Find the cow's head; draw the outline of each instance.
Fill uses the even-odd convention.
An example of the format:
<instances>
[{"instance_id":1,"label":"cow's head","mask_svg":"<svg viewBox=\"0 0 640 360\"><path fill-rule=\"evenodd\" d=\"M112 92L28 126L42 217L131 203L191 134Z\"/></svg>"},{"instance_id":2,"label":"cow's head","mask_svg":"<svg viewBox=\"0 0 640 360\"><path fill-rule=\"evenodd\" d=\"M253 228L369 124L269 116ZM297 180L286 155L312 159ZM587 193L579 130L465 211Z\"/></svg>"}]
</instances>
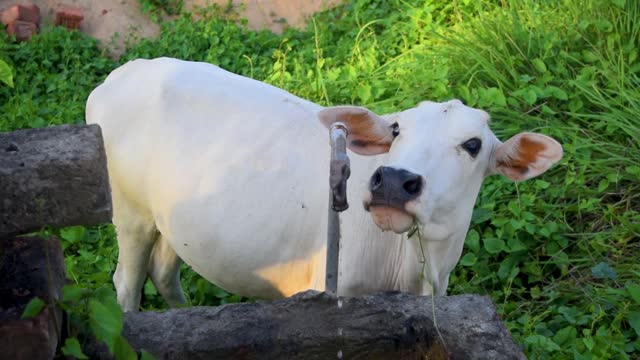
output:
<instances>
[{"instance_id":1,"label":"cow's head","mask_svg":"<svg viewBox=\"0 0 640 360\"><path fill-rule=\"evenodd\" d=\"M358 154L369 155L388 153L388 161L371 175L363 204L381 229L402 233L408 231L415 222L424 227L425 240L443 240L467 231L475 201L484 178L492 174L500 174L517 181L525 180L541 174L562 158L563 153L561 145L553 139L544 135L532 133L521 133L502 143L489 128L489 116L486 112L468 107L456 100L443 103L424 102L414 108L395 114L380 116L365 108L348 106L326 108L318 114L321 121L327 128L337 121L345 124L348 130L347 143L349 149Z\"/></svg>"}]
</instances>

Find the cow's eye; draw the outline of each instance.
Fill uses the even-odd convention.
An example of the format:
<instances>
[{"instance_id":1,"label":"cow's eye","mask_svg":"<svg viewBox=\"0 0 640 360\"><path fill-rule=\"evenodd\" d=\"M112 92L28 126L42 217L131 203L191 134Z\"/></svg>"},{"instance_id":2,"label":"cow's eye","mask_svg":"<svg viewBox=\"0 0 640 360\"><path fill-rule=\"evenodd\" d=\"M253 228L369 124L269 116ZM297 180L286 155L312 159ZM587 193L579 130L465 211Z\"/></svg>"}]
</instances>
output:
<instances>
[{"instance_id":1,"label":"cow's eye","mask_svg":"<svg viewBox=\"0 0 640 360\"><path fill-rule=\"evenodd\" d=\"M392 130L392 134L394 138L398 136L400 133L400 131L399 126L397 122L396 122L391 125Z\"/></svg>"},{"instance_id":2,"label":"cow's eye","mask_svg":"<svg viewBox=\"0 0 640 360\"><path fill-rule=\"evenodd\" d=\"M482 141L478 138L471 138L463 143L461 146L466 151L474 158L476 157L481 149Z\"/></svg>"}]
</instances>

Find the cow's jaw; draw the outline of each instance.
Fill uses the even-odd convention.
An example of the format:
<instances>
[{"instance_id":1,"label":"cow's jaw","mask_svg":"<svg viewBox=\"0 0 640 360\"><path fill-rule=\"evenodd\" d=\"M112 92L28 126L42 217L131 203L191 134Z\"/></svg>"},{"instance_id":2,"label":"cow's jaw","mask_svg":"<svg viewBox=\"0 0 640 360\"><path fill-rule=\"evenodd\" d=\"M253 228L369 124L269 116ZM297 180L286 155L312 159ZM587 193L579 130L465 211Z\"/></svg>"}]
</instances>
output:
<instances>
[{"instance_id":1,"label":"cow's jaw","mask_svg":"<svg viewBox=\"0 0 640 360\"><path fill-rule=\"evenodd\" d=\"M380 229L384 231L390 230L400 234L409 230L414 223L414 216L404 210L391 207L381 206L370 206L369 211L373 220Z\"/></svg>"},{"instance_id":2,"label":"cow's jaw","mask_svg":"<svg viewBox=\"0 0 640 360\"><path fill-rule=\"evenodd\" d=\"M375 224L383 231L392 231L398 234L404 233L410 230L416 221L415 213L406 208L399 208L392 206L381 204L372 205L372 197L371 192L367 191L364 197L363 202L364 209L369 212ZM406 205L408 205L415 202L411 202Z\"/></svg>"}]
</instances>

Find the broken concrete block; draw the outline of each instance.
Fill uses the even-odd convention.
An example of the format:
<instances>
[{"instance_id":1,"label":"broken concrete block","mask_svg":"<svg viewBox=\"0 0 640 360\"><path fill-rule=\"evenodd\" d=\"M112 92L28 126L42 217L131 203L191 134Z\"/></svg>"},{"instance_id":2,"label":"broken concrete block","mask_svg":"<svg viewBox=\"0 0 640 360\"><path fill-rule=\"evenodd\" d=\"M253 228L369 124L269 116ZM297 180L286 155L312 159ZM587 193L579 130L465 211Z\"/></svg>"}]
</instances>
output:
<instances>
[{"instance_id":1,"label":"broken concrete block","mask_svg":"<svg viewBox=\"0 0 640 360\"><path fill-rule=\"evenodd\" d=\"M3 24L7 26L17 20L22 21L33 23L38 25L40 21L40 10L38 6L34 4L27 5L14 5L3 11L0 17Z\"/></svg>"},{"instance_id":2,"label":"broken concrete block","mask_svg":"<svg viewBox=\"0 0 640 360\"><path fill-rule=\"evenodd\" d=\"M8 25L6 30L9 36L15 36L17 41L24 41L30 39L33 35L37 33L38 29L37 25L35 23L24 21L19 20L15 20Z\"/></svg>"},{"instance_id":3,"label":"broken concrete block","mask_svg":"<svg viewBox=\"0 0 640 360\"><path fill-rule=\"evenodd\" d=\"M30 360L35 359L52 359L55 353L61 331L62 311L53 304L62 297L62 288L65 282L64 257L59 239L54 237L27 236L29 237L0 237L0 359ZM26 306L36 296L47 304L41 312L33 317L22 320L21 316Z\"/></svg>"}]
</instances>

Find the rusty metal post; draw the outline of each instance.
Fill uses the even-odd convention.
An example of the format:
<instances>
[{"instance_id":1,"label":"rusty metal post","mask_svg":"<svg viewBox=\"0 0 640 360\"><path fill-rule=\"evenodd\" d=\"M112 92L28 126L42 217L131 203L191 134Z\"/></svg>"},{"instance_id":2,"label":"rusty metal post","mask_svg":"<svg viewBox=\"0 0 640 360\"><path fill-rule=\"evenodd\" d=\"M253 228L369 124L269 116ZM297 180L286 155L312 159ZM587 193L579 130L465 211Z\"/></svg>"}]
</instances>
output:
<instances>
[{"instance_id":1,"label":"rusty metal post","mask_svg":"<svg viewBox=\"0 0 640 360\"><path fill-rule=\"evenodd\" d=\"M347 129L345 125L341 123L334 123L330 131L331 154L329 183L330 183L328 218L327 246L326 263L325 291L336 296L337 291L339 259L340 239L340 225L339 212L346 210L348 207L346 186L347 180L350 175L350 164L349 159L346 153L346 145Z\"/></svg>"}]
</instances>

